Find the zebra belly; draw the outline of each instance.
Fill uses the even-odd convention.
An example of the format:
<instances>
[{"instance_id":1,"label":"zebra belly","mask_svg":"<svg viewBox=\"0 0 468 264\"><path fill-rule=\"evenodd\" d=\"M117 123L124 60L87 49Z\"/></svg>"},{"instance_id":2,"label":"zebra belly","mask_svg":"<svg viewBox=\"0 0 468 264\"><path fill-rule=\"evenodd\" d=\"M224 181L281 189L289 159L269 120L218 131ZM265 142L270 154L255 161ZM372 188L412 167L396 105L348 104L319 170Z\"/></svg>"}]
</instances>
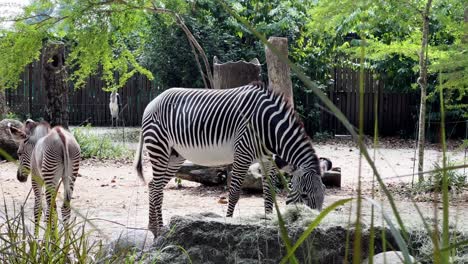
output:
<instances>
[{"instance_id":1,"label":"zebra belly","mask_svg":"<svg viewBox=\"0 0 468 264\"><path fill-rule=\"evenodd\" d=\"M188 148L184 146L176 145L172 147L181 155L181 156L195 164L206 166L218 166L223 165L232 164L234 159L234 153L232 144L224 144L220 145L212 146L208 146L201 148Z\"/></svg>"}]
</instances>

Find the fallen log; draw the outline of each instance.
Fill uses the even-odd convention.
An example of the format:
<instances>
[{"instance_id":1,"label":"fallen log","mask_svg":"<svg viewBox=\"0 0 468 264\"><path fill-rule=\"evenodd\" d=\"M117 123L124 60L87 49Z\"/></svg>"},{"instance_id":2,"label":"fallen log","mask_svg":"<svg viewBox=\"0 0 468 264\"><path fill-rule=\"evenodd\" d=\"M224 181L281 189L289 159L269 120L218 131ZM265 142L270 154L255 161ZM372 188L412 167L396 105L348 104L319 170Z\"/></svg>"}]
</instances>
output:
<instances>
[{"instance_id":1,"label":"fallen log","mask_svg":"<svg viewBox=\"0 0 468 264\"><path fill-rule=\"evenodd\" d=\"M176 177L185 180L196 182L203 184L207 186L212 186L225 185L227 181L227 172L226 167L207 167L194 164L188 161L186 161L176 174Z\"/></svg>"},{"instance_id":2,"label":"fallen log","mask_svg":"<svg viewBox=\"0 0 468 264\"><path fill-rule=\"evenodd\" d=\"M230 173L231 169L230 166L208 167L202 166L186 161L176 174L176 178L177 177L181 179L200 183L207 186L229 186L230 178ZM254 191L262 191L262 181L260 172L259 167L254 164L250 168L245 178L241 189L245 190Z\"/></svg>"},{"instance_id":3,"label":"fallen log","mask_svg":"<svg viewBox=\"0 0 468 264\"><path fill-rule=\"evenodd\" d=\"M231 173L231 169L230 166L209 167L202 166L186 161L176 174L176 177L181 179L200 183L207 186L229 186ZM258 163L254 163L249 169L243 183L241 189L256 192L262 192L262 172ZM340 168L334 168L325 172L322 178L323 184L327 187L341 187L341 175Z\"/></svg>"}]
</instances>

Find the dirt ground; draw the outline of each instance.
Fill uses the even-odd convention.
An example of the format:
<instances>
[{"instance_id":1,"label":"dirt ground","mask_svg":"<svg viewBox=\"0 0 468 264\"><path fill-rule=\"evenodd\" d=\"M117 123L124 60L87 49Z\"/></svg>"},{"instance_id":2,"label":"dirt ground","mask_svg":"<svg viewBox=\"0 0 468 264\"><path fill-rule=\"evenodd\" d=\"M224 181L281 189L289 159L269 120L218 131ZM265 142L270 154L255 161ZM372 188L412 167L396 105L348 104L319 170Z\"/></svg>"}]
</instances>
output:
<instances>
[{"instance_id":1,"label":"dirt ground","mask_svg":"<svg viewBox=\"0 0 468 264\"><path fill-rule=\"evenodd\" d=\"M138 180L130 161L109 161L83 160L79 171L82 176L77 179L72 205L75 215L81 214L87 217L100 231L99 236L106 238L114 238L128 228L146 228L148 219L148 197L147 188ZM227 196L227 191L222 188L204 187L196 183L183 181L183 188L178 189L172 180L166 188L163 205L164 223L168 222L171 216L205 212L211 212L224 215L227 205L218 202L221 196ZM357 148L348 143L333 142L315 145L318 155L330 158L334 167L341 167L342 173L342 189L328 189L325 198L325 206L339 199L354 196L357 185L359 166L359 152ZM390 185L401 182L410 183L412 179L409 175L413 174L414 150L408 147L390 143L385 147L378 149L376 153L376 164L386 184ZM16 164L3 162L0 166L0 196L5 198L9 209L15 204L16 208L25 201L31 186L30 182L21 183L16 180ZM261 194L249 194L243 193L237 206L234 218L241 218L263 213L263 200ZM465 190L458 202L450 207L451 219L455 225L468 232L468 191ZM412 222L416 225L420 224L415 218L415 210L411 202L406 199L400 198L397 202L397 206L405 222ZM434 162L440 160L442 153L434 148L426 151L425 169L431 169ZM363 160L362 177L365 188L370 187L372 176L370 166ZM434 203L418 203L426 217L434 217ZM452 160L463 163L464 152L456 148L448 153ZM25 210L27 215L32 218L33 198L31 194L26 202ZM151 174L149 163L146 159L144 173L148 181ZM365 205L363 209L364 219L370 215L369 205ZM0 210L0 224L4 219L4 210L3 205ZM392 213L390 207L384 202L384 212ZM339 211L346 215L350 208L344 208ZM280 197L281 208L284 209L284 197ZM435 205L440 208L440 203ZM374 150L370 149L371 155Z\"/></svg>"}]
</instances>

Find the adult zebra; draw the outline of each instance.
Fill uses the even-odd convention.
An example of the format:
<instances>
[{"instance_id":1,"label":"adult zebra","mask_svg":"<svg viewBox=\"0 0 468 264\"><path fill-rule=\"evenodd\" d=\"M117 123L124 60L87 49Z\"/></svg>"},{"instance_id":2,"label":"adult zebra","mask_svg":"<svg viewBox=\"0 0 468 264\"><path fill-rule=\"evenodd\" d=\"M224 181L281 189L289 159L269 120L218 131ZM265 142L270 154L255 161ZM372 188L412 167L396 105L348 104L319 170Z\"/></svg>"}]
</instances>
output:
<instances>
[{"instance_id":1,"label":"adult zebra","mask_svg":"<svg viewBox=\"0 0 468 264\"><path fill-rule=\"evenodd\" d=\"M263 160L275 153L288 163L301 168L302 174L294 177L291 190L286 203L303 202L312 208L321 209L324 198L324 187L321 180L319 161L310 141L304 130L303 126L292 107L286 102L282 96L264 87L262 83L253 83L239 88L219 90L176 88L168 89L149 103L143 115L139 147L135 156L135 166L139 177L144 181L142 170L142 148L144 143L148 151L154 176L149 183L149 228L155 235L162 224L162 209L163 189L186 159L200 165L213 166L232 164L232 179L229 192L228 217L233 215L234 208L239 198L241 184L250 165L257 160ZM269 184L264 184L264 191L266 211L271 213L271 206L267 208L267 197L271 200L269 188Z\"/></svg>"}]
</instances>

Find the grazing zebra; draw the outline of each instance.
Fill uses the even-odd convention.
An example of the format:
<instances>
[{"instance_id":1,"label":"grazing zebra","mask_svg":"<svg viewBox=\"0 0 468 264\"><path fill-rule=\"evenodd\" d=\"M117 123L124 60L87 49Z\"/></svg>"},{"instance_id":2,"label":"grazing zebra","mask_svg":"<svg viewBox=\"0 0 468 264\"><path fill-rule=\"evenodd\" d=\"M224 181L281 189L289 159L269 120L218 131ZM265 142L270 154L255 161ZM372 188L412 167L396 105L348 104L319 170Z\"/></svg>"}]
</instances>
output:
<instances>
[{"instance_id":1,"label":"grazing zebra","mask_svg":"<svg viewBox=\"0 0 468 264\"><path fill-rule=\"evenodd\" d=\"M110 98L109 106L111 117L111 127L118 126L119 112L120 114L121 106L120 95L116 92L115 91L111 93ZM115 126L114 123L114 118L115 120Z\"/></svg>"},{"instance_id":2,"label":"grazing zebra","mask_svg":"<svg viewBox=\"0 0 468 264\"><path fill-rule=\"evenodd\" d=\"M47 203L46 220L49 221L52 208L56 211L55 196L61 181L63 183L64 193L64 197L63 206L61 212L64 223L67 223L70 217L70 202L74 187L74 183L78 174L80 158L80 147L71 133L59 126L53 128L46 122L38 122L28 119L25 124L23 129L18 129L9 125L10 132L13 138L20 143L18 151L19 163L17 174L17 179L21 182L27 181L29 174L32 173L32 185L35 196L34 214L37 233L38 227L42 212L42 204L43 186L45 186L45 194Z\"/></svg>"},{"instance_id":3,"label":"grazing zebra","mask_svg":"<svg viewBox=\"0 0 468 264\"><path fill-rule=\"evenodd\" d=\"M153 176L149 184L149 228L155 235L163 224L161 208L163 197L163 189L181 166L186 158L196 164L207 166L216 166L232 164L232 178L229 192L228 217L232 216L240 194L240 186L249 167L255 161L263 160L275 153L288 163L302 168L303 173L297 177L288 196L287 203L303 202L312 208L321 209L324 198L324 187L321 180L319 161L310 141L304 130L303 126L292 107L281 96L266 88L259 82L237 88L218 90L178 88L168 89L149 103L144 112L139 146L135 156L135 166L139 177L144 180L142 172L142 147L146 146L152 166ZM264 195L266 199L270 195L269 184L264 184Z\"/></svg>"}]
</instances>

